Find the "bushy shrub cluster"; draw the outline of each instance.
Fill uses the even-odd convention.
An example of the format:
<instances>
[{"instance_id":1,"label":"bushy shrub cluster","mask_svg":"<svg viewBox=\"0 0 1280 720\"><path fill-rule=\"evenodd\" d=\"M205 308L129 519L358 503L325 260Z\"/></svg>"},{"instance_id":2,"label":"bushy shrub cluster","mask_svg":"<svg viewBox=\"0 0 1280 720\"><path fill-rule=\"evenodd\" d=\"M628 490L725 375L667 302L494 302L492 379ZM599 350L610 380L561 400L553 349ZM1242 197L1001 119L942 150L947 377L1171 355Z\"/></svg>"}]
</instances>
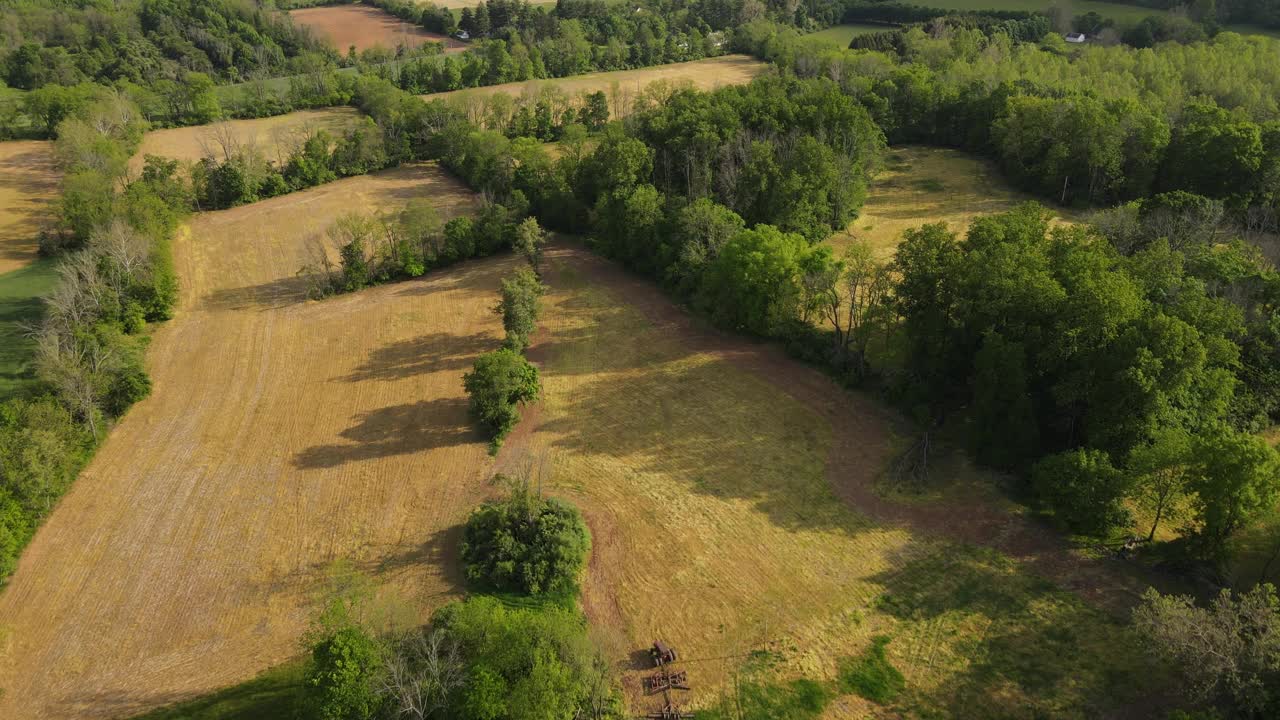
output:
<instances>
[{"instance_id":1,"label":"bushy shrub cluster","mask_svg":"<svg viewBox=\"0 0 1280 720\"><path fill-rule=\"evenodd\" d=\"M591 545L589 532L581 516L574 507L553 498L542 498L533 493L526 482L513 482L499 475L496 480L512 484L510 496L500 501L487 502L473 512L467 522L461 552L467 579L483 589L536 596L565 595L575 591Z\"/></svg>"}]
</instances>

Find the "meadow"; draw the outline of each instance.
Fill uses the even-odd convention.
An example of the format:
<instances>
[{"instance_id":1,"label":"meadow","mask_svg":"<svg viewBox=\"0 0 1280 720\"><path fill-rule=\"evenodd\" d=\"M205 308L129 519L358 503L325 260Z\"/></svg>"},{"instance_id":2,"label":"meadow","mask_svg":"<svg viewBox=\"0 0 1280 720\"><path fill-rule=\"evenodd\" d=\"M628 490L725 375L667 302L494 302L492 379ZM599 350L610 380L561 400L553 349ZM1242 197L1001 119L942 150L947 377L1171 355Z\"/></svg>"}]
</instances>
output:
<instances>
[{"instance_id":1,"label":"meadow","mask_svg":"<svg viewBox=\"0 0 1280 720\"><path fill-rule=\"evenodd\" d=\"M891 259L904 231L928 222L943 222L954 232L963 233L973 219L982 215L1003 212L1017 205L1037 198L1013 188L992 162L958 150L924 146L892 147L884 156L883 165L870 183L867 200L859 215L844 232L833 235L828 241L838 254L854 240L868 243L879 257L886 260ZM1070 219L1074 214L1061 208L1053 208L1061 219Z\"/></svg>"},{"instance_id":2,"label":"meadow","mask_svg":"<svg viewBox=\"0 0 1280 720\"><path fill-rule=\"evenodd\" d=\"M837 25L812 33L811 37L832 43L842 48L847 48L854 37L864 34L895 29L892 25L858 23L850 23Z\"/></svg>"}]
</instances>

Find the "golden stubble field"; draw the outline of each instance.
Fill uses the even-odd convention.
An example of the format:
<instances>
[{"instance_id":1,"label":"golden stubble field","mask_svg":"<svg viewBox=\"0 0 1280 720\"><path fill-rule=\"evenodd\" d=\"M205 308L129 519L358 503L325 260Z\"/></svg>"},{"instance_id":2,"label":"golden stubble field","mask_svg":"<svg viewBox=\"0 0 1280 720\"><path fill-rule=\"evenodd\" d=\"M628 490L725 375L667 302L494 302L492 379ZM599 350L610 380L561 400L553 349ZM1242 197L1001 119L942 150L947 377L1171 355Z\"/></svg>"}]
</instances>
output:
<instances>
[{"instance_id":1,"label":"golden stubble field","mask_svg":"<svg viewBox=\"0 0 1280 720\"><path fill-rule=\"evenodd\" d=\"M535 100L543 93L553 93L569 101L575 101L584 94L602 91L608 96L611 118L623 117L631 113L641 93L660 81L672 87L684 84L703 90L748 83L767 69L767 64L745 55L726 55L701 60L655 66L632 70L591 73L564 78L509 83L420 96L427 100L444 99L464 107L478 106L487 97L499 93L506 94L517 100Z\"/></svg>"},{"instance_id":2,"label":"golden stubble field","mask_svg":"<svg viewBox=\"0 0 1280 720\"><path fill-rule=\"evenodd\" d=\"M221 160L231 152L253 149L266 159L283 165L312 133L324 131L336 138L358 123L363 116L357 109L349 107L332 107L312 110L304 110L267 118L225 121L204 125L163 129L146 133L130 164L133 172L140 172L146 154L189 162L209 157Z\"/></svg>"},{"instance_id":3,"label":"golden stubble field","mask_svg":"<svg viewBox=\"0 0 1280 720\"><path fill-rule=\"evenodd\" d=\"M422 282L387 286L321 303L303 302L296 272L307 259L305 239L345 212L396 207L415 197L432 198L446 217L470 209L473 196L433 165L418 165L336 183L245 207L199 216L174 246L183 299L178 315L157 330L147 358L155 388L117 427L33 541L0 601L0 718L113 718L234 683L296 654L314 592L330 561L347 557L423 609L435 606L456 593L459 581L445 561L457 540L440 532L456 526L486 489L487 446L470 428L460 376L476 354L497 344L501 328L490 307L505 260L473 263Z\"/></svg>"},{"instance_id":4,"label":"golden stubble field","mask_svg":"<svg viewBox=\"0 0 1280 720\"><path fill-rule=\"evenodd\" d=\"M327 38L338 51L345 54L352 45L358 52L378 46L391 50L401 45L415 47L429 41L444 42L446 52L460 52L466 49L466 44L453 38L427 31L419 26L405 22L394 16L375 7L351 5L306 8L289 11L288 15L296 24L310 28L320 37Z\"/></svg>"},{"instance_id":5,"label":"golden stubble field","mask_svg":"<svg viewBox=\"0 0 1280 720\"><path fill-rule=\"evenodd\" d=\"M55 165L51 143L47 141L0 141L0 275L24 267L36 259L39 232L52 213L51 203L56 199L59 185L59 174Z\"/></svg>"}]
</instances>

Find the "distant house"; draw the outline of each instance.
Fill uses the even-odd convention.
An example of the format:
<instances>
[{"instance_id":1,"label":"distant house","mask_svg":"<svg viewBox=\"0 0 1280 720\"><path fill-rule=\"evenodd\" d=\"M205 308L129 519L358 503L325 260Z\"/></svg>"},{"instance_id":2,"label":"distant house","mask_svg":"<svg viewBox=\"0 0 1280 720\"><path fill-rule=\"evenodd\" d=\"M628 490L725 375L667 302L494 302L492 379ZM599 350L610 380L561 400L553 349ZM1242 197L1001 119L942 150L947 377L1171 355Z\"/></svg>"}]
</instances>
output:
<instances>
[{"instance_id":1,"label":"distant house","mask_svg":"<svg viewBox=\"0 0 1280 720\"><path fill-rule=\"evenodd\" d=\"M1065 35L1066 42L1073 43L1085 43L1087 40L1087 34L1077 32L1073 32Z\"/></svg>"},{"instance_id":2,"label":"distant house","mask_svg":"<svg viewBox=\"0 0 1280 720\"><path fill-rule=\"evenodd\" d=\"M456 33L456 37L460 40L469 40L470 38L469 32L465 30L461 30Z\"/></svg>"}]
</instances>

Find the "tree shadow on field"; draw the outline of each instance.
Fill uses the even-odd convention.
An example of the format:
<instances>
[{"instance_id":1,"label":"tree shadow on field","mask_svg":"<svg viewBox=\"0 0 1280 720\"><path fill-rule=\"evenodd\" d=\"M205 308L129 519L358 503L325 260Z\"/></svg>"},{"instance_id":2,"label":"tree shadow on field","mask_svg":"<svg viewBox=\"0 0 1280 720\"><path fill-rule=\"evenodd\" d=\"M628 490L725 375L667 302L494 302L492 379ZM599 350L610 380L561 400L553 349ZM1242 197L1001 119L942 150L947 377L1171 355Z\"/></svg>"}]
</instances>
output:
<instances>
[{"instance_id":1,"label":"tree shadow on field","mask_svg":"<svg viewBox=\"0 0 1280 720\"><path fill-rule=\"evenodd\" d=\"M436 332L393 343L372 351L362 365L341 380L356 383L369 380L388 381L403 379L421 374L447 370L456 371L469 368L477 356L497 346L497 340L489 333L477 333L467 336L461 336L440 332Z\"/></svg>"},{"instance_id":2,"label":"tree shadow on field","mask_svg":"<svg viewBox=\"0 0 1280 720\"><path fill-rule=\"evenodd\" d=\"M257 285L234 288L225 288L212 291L203 298L200 304L201 310L239 310L256 309L263 310L276 309L306 301L310 280L306 277L298 276L277 279Z\"/></svg>"},{"instance_id":3,"label":"tree shadow on field","mask_svg":"<svg viewBox=\"0 0 1280 720\"><path fill-rule=\"evenodd\" d=\"M332 468L350 462L408 454L483 440L467 420L467 400L463 398L444 398L387 407L361 414L356 424L339 434L350 442L312 446L297 454L292 461L300 469Z\"/></svg>"},{"instance_id":4,"label":"tree shadow on field","mask_svg":"<svg viewBox=\"0 0 1280 720\"><path fill-rule=\"evenodd\" d=\"M886 589L876 602L877 609L902 621L897 634L908 636L899 643L900 652L927 653L932 667L938 654L937 643L945 643L959 660L954 672L927 690L909 689L925 705L945 708L953 717L1016 718L1073 716L1092 717L1123 717L1122 708L1154 690L1149 658L1143 658L1139 642L1128 626L1047 581L1033 575L1006 556L989 549L966 545L936 544L892 563L890 569L871 578Z\"/></svg>"}]
</instances>

